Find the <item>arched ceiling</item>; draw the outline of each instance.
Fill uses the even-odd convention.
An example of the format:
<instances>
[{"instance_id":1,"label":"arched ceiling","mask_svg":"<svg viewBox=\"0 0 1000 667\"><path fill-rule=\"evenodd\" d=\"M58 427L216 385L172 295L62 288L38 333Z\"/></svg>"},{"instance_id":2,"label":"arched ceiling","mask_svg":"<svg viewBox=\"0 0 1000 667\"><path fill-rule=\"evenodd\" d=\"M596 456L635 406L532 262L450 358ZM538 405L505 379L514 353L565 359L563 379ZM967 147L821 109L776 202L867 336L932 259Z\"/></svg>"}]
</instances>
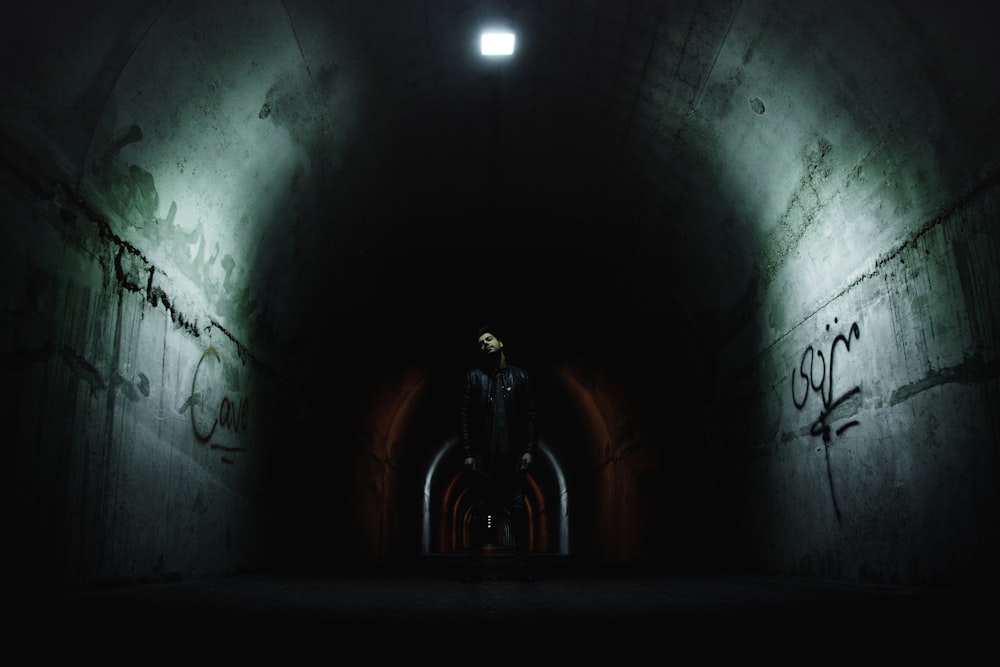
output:
<instances>
[{"instance_id":1,"label":"arched ceiling","mask_svg":"<svg viewBox=\"0 0 1000 667\"><path fill-rule=\"evenodd\" d=\"M391 344L398 322L428 345L446 327L492 312L547 314L554 348L562 344L560 312L592 322L666 315L662 336L722 341L752 320L762 337L786 331L906 235L996 169L997 47L978 4L929 2L615 1L366 0L362 2L157 0L148 2L36 3L23 6L3 53L7 88L2 117L9 144L108 217L112 230L180 288L174 302L198 322L216 321L277 368L297 368L301 353L355 340ZM518 49L509 61L488 61L476 53L479 30L499 23L517 31Z\"/></svg>"}]
</instances>

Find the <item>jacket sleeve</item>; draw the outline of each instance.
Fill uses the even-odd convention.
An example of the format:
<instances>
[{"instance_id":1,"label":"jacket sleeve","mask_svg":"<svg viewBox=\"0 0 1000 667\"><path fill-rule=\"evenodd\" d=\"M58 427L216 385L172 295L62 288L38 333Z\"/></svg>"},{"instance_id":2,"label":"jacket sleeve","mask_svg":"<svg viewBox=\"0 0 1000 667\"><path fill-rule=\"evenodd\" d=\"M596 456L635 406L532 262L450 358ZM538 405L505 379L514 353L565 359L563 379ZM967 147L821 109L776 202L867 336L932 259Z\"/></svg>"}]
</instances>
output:
<instances>
[{"instance_id":1,"label":"jacket sleeve","mask_svg":"<svg viewBox=\"0 0 1000 667\"><path fill-rule=\"evenodd\" d=\"M538 443L536 425L536 400L530 376L526 372L525 377L525 421L524 425L525 431L525 452L535 455L538 448Z\"/></svg>"},{"instance_id":2,"label":"jacket sleeve","mask_svg":"<svg viewBox=\"0 0 1000 667\"><path fill-rule=\"evenodd\" d=\"M472 372L467 372L460 400L460 429L459 438L463 456L463 459L474 456L472 433L473 425L473 412L475 396L474 390L475 384L475 378Z\"/></svg>"}]
</instances>

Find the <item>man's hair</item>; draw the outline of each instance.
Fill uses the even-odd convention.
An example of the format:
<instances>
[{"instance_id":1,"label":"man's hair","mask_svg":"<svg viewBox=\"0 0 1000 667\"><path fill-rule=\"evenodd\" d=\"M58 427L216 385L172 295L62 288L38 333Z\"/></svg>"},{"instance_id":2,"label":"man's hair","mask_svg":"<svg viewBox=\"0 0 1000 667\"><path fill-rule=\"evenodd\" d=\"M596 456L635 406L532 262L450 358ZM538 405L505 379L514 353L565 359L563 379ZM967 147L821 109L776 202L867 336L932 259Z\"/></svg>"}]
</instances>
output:
<instances>
[{"instance_id":1,"label":"man's hair","mask_svg":"<svg viewBox=\"0 0 1000 667\"><path fill-rule=\"evenodd\" d=\"M477 339L483 335L487 333L491 333L494 337L500 340L503 340L502 336L501 336L499 331L494 326L490 325L484 325L478 328Z\"/></svg>"}]
</instances>

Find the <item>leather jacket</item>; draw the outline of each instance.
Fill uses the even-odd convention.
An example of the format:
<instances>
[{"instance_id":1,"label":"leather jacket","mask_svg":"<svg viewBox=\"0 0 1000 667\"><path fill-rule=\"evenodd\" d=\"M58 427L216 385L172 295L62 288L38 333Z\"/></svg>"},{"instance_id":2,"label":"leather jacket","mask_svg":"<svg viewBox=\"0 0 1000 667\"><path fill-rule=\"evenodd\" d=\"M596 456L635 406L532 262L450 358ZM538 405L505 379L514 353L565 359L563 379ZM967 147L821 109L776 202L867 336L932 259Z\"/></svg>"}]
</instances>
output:
<instances>
[{"instance_id":1,"label":"leather jacket","mask_svg":"<svg viewBox=\"0 0 1000 667\"><path fill-rule=\"evenodd\" d=\"M536 429L536 406L534 393L528 373L524 369L508 365L504 368L493 371L477 368L467 371L461 402L461 417L460 440L463 456L476 458L477 464L484 473L489 474L490 444L493 416L493 381L494 373L500 374L500 386L508 422L508 435L512 457L518 461L524 452L535 455L538 445Z\"/></svg>"}]
</instances>

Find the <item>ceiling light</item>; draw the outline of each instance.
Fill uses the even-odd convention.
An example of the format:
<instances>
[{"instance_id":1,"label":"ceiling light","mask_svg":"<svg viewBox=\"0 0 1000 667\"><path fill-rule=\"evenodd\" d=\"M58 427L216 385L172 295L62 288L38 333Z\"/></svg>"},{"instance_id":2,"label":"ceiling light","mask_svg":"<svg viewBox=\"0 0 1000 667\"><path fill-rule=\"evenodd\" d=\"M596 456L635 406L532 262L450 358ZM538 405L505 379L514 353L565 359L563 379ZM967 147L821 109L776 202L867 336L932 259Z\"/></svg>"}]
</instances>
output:
<instances>
[{"instance_id":1,"label":"ceiling light","mask_svg":"<svg viewBox=\"0 0 1000 667\"><path fill-rule=\"evenodd\" d=\"M485 56L509 56L514 52L515 36L512 32L505 32L491 31L489 32L483 32L481 36L481 53Z\"/></svg>"}]
</instances>

